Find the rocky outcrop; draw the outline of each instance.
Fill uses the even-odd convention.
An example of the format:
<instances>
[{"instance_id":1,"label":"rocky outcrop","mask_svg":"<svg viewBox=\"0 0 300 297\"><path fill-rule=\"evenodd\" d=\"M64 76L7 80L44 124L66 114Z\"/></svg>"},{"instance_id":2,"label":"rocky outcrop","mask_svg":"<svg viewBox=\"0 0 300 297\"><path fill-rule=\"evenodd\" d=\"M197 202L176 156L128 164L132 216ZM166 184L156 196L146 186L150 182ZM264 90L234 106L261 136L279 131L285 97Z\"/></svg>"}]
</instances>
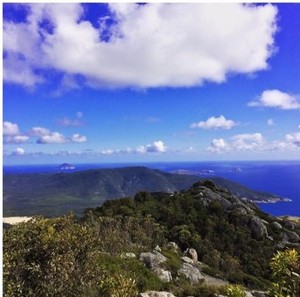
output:
<instances>
[{"instance_id":1,"label":"rocky outcrop","mask_svg":"<svg viewBox=\"0 0 300 297\"><path fill-rule=\"evenodd\" d=\"M194 260L189 257L185 256L184 256L180 258L182 259L181 260L186 263L193 264L194 264Z\"/></svg>"},{"instance_id":2,"label":"rocky outcrop","mask_svg":"<svg viewBox=\"0 0 300 297\"><path fill-rule=\"evenodd\" d=\"M166 282L171 282L172 280L172 275L170 271L162 269L163 268L157 268L153 269L153 270L157 275L160 279L161 281Z\"/></svg>"},{"instance_id":3,"label":"rocky outcrop","mask_svg":"<svg viewBox=\"0 0 300 297\"><path fill-rule=\"evenodd\" d=\"M161 291L162 292L156 291L147 291L149 292L141 293L140 293L139 297L175 297L172 293Z\"/></svg>"},{"instance_id":4,"label":"rocky outcrop","mask_svg":"<svg viewBox=\"0 0 300 297\"><path fill-rule=\"evenodd\" d=\"M197 262L198 260L198 255L196 250L192 248L188 248L184 253L184 255L190 258L194 261Z\"/></svg>"},{"instance_id":5,"label":"rocky outcrop","mask_svg":"<svg viewBox=\"0 0 300 297\"><path fill-rule=\"evenodd\" d=\"M200 281L204 279L203 275L200 273L199 269L194 266L194 265L187 263L183 263L178 271L178 273L184 276L188 279L191 284L196 284L200 282Z\"/></svg>"},{"instance_id":6,"label":"rocky outcrop","mask_svg":"<svg viewBox=\"0 0 300 297\"><path fill-rule=\"evenodd\" d=\"M159 265L167 260L167 258L160 253L155 250L153 252L141 253L139 258L148 268L153 269L160 268L160 266Z\"/></svg>"},{"instance_id":7,"label":"rocky outcrop","mask_svg":"<svg viewBox=\"0 0 300 297\"><path fill-rule=\"evenodd\" d=\"M300 238L298 234L297 233L293 231L286 230L282 233L282 237L284 241L287 241L292 243L296 243L300 242Z\"/></svg>"},{"instance_id":8,"label":"rocky outcrop","mask_svg":"<svg viewBox=\"0 0 300 297\"><path fill-rule=\"evenodd\" d=\"M253 215L250 219L249 225L251 230L252 236L256 239L260 240L266 238L268 235L267 229L265 225L263 223L258 217L254 216Z\"/></svg>"},{"instance_id":9,"label":"rocky outcrop","mask_svg":"<svg viewBox=\"0 0 300 297\"><path fill-rule=\"evenodd\" d=\"M157 246L153 251L154 252L141 253L139 259L149 268L159 277L161 281L165 282L169 282L172 281L172 275L170 271L162 269L159 265L167 260L167 258L158 251L161 251L160 247Z\"/></svg>"},{"instance_id":10,"label":"rocky outcrop","mask_svg":"<svg viewBox=\"0 0 300 297\"><path fill-rule=\"evenodd\" d=\"M273 221L271 225L274 227L274 228L278 230L282 230L282 225L279 223L275 221L274 222Z\"/></svg>"}]
</instances>

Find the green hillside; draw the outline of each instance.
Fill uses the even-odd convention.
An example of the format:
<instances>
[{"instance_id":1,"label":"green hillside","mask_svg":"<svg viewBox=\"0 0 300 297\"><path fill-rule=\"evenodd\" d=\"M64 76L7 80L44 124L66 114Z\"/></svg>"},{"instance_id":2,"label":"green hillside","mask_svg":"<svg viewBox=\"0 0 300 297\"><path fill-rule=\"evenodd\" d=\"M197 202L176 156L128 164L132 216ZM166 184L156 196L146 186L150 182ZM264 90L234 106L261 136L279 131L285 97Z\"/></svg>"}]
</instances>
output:
<instances>
[{"instance_id":1,"label":"green hillside","mask_svg":"<svg viewBox=\"0 0 300 297\"><path fill-rule=\"evenodd\" d=\"M187 189L194 183L200 180L199 176L173 174L151 169L144 167L125 167L127 168L89 170L71 173L55 173L43 174L39 173L31 174L4 174L4 216L23 215L38 215L53 216L62 215L71 210L76 214L80 215L85 208L100 206L104 201L121 197L132 196L140 191L159 192L165 192L172 193ZM251 190L238 184L222 178L212 178L216 183L221 185L240 197L258 201L269 199L278 199L278 197L272 195Z\"/></svg>"}]
</instances>

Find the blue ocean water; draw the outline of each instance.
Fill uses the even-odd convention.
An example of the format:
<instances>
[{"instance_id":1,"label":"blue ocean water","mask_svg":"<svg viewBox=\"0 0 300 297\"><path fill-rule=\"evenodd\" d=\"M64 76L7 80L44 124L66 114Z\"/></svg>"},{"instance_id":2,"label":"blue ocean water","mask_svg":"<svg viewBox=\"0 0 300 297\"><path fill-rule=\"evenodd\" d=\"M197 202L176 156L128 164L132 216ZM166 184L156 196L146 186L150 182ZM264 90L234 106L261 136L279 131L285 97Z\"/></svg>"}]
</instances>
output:
<instances>
[{"instance_id":1,"label":"blue ocean water","mask_svg":"<svg viewBox=\"0 0 300 297\"><path fill-rule=\"evenodd\" d=\"M168 172L183 172L191 174L195 174L201 176L218 176L232 180L250 188L275 194L283 197L292 199L292 202L286 202L270 204L259 204L262 210L273 215L289 215L300 216L300 161L264 161L238 162L172 162L150 163L120 163L98 164L75 164L75 170L70 170L69 172L101 168L117 168L129 166L145 166L153 169L157 169ZM36 165L4 166L3 170L4 174L9 173L32 173L36 172L43 173L53 173L59 171L59 165L52 165Z\"/></svg>"}]
</instances>

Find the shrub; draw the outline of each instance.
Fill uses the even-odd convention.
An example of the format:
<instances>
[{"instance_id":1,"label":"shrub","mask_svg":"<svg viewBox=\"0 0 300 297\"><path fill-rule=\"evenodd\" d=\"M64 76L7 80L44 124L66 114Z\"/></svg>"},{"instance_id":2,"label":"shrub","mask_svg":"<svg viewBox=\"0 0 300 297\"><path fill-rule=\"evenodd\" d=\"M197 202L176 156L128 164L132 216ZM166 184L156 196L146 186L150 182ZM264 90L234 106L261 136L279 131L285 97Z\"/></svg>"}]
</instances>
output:
<instances>
[{"instance_id":1,"label":"shrub","mask_svg":"<svg viewBox=\"0 0 300 297\"><path fill-rule=\"evenodd\" d=\"M226 296L231 297L245 297L246 295L245 291L244 290L241 286L237 285L227 285L225 291L226 289Z\"/></svg>"}]
</instances>

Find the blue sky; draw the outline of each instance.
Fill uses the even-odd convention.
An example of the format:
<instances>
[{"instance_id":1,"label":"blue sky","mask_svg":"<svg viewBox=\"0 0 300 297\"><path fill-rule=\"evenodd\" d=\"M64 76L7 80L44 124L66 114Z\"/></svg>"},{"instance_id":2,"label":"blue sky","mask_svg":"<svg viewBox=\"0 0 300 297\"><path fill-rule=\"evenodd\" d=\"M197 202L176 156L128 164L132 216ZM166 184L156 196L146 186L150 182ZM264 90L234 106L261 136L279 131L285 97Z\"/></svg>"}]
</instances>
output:
<instances>
[{"instance_id":1,"label":"blue sky","mask_svg":"<svg viewBox=\"0 0 300 297\"><path fill-rule=\"evenodd\" d=\"M239 4L122 4L35 4L30 5L20 4L4 4L3 37L3 140L4 164L19 164L113 162L239 160L300 160L300 4L245 5Z\"/></svg>"}]
</instances>

